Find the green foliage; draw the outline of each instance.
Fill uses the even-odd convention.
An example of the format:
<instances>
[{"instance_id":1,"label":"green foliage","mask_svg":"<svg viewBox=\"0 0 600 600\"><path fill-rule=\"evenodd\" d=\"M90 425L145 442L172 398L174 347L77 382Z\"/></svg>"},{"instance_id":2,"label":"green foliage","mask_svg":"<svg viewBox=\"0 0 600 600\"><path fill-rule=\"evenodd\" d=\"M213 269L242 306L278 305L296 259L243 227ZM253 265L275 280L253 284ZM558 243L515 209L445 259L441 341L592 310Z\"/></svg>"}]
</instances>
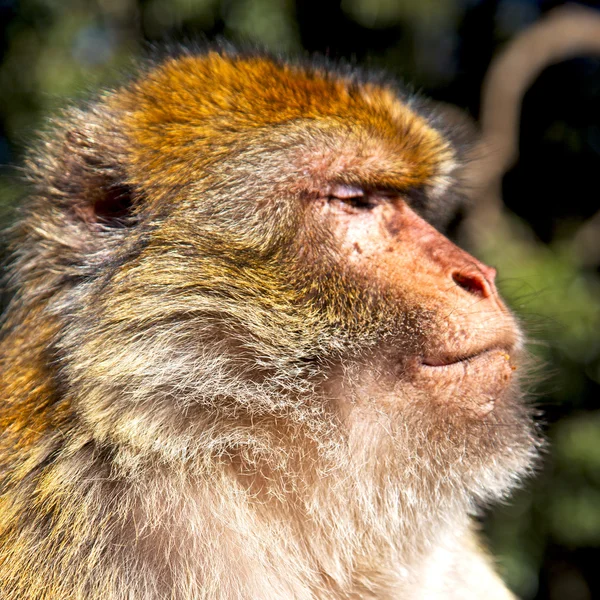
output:
<instances>
[{"instance_id":1,"label":"green foliage","mask_svg":"<svg viewBox=\"0 0 600 600\"><path fill-rule=\"evenodd\" d=\"M583 268L569 238L564 236L548 246L537 241L528 226L512 217L498 229L481 253L486 260L497 267L502 276L498 285L509 303L521 318L533 339L530 350L541 359L545 378L540 382L534 377L532 387L538 403L556 420L547 426L548 449L541 474L515 500L491 517L488 524L488 533L508 581L522 598L533 598L537 590L537 575L544 559L543 550L548 543L569 547L600 546L600 407L588 406L590 389L597 390L600 356L600 279L597 273Z\"/></svg>"}]
</instances>

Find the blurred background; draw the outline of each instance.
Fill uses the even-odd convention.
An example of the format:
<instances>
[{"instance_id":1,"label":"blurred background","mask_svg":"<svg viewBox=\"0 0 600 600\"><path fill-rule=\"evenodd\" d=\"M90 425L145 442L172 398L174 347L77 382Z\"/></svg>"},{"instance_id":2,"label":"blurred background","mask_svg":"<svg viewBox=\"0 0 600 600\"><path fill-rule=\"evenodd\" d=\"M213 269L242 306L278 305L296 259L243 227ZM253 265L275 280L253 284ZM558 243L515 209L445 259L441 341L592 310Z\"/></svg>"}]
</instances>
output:
<instances>
[{"instance_id":1,"label":"blurred background","mask_svg":"<svg viewBox=\"0 0 600 600\"><path fill-rule=\"evenodd\" d=\"M153 43L220 36L237 41L259 42L271 50L317 53L389 70L419 91L441 102L453 119L480 131L481 159L467 176L469 194L478 202L457 229L457 235L473 252L500 270L499 286L532 338L531 351L542 360L541 378L532 378L531 389L542 414L550 449L538 476L509 503L488 515L483 524L502 574L522 599L589 600L600 597L600 193L600 10L594 2L565 3L547 0L0 0L0 226L10 225L12 210L26 194L17 171L25 148L59 108L102 85L111 86L131 67L133 57L146 53Z\"/></svg>"}]
</instances>

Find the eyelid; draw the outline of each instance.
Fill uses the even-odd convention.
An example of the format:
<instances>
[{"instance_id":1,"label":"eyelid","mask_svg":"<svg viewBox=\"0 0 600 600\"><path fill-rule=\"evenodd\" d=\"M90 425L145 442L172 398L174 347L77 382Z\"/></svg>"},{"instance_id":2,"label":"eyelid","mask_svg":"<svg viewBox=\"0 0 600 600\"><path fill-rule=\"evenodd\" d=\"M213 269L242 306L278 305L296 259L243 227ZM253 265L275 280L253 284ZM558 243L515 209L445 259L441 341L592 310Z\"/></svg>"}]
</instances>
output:
<instances>
[{"instance_id":1,"label":"eyelid","mask_svg":"<svg viewBox=\"0 0 600 600\"><path fill-rule=\"evenodd\" d=\"M360 198L366 195L363 189L359 187L343 184L335 184L331 189L328 196L337 198L343 200L355 198Z\"/></svg>"},{"instance_id":2,"label":"eyelid","mask_svg":"<svg viewBox=\"0 0 600 600\"><path fill-rule=\"evenodd\" d=\"M359 187L343 184L336 184L329 188L327 196L328 200L335 200L353 209L362 211L372 209L376 207L377 203L372 194Z\"/></svg>"}]
</instances>

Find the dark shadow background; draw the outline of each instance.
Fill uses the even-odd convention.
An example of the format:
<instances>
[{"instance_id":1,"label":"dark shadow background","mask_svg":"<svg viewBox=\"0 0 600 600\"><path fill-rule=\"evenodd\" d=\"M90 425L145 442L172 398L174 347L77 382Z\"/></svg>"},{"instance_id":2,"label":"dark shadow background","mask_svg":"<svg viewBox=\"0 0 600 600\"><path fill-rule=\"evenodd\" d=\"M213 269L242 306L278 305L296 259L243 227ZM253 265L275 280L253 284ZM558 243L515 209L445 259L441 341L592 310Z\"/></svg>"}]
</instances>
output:
<instances>
[{"instance_id":1,"label":"dark shadow background","mask_svg":"<svg viewBox=\"0 0 600 600\"><path fill-rule=\"evenodd\" d=\"M501 570L508 583L523 599L588 600L600 597L600 274L600 200L598 177L600 170L600 55L579 56L548 66L529 88L522 103L518 160L504 176L502 190L512 234L497 240L483 257L501 269L500 287L535 342L531 350L545 361L547 377L532 389L543 412L550 449L541 474L506 506L492 512L484 525ZM235 40L258 41L269 48L293 52L315 52L388 69L424 93L465 110L474 120L479 116L482 81L493 57L513 38L563 2L531 0L0 0L0 226L9 225L13 208L26 195L16 168L35 133L60 107L102 85L111 86L131 65L131 57L146 51L148 42L222 36ZM582 3L593 9L598 10L595 2Z\"/></svg>"}]
</instances>

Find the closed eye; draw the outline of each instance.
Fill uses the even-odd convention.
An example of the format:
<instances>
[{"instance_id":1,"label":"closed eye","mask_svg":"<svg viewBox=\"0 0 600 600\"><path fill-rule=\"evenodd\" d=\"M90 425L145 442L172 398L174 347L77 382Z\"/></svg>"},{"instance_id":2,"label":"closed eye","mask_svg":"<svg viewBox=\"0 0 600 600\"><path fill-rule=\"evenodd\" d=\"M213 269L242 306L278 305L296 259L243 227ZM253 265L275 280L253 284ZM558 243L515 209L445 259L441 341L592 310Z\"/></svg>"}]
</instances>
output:
<instances>
[{"instance_id":1,"label":"closed eye","mask_svg":"<svg viewBox=\"0 0 600 600\"><path fill-rule=\"evenodd\" d=\"M341 184L334 186L328 195L328 201L338 201L350 207L361 210L369 210L375 207L378 203L374 201L373 197L360 188Z\"/></svg>"}]
</instances>

